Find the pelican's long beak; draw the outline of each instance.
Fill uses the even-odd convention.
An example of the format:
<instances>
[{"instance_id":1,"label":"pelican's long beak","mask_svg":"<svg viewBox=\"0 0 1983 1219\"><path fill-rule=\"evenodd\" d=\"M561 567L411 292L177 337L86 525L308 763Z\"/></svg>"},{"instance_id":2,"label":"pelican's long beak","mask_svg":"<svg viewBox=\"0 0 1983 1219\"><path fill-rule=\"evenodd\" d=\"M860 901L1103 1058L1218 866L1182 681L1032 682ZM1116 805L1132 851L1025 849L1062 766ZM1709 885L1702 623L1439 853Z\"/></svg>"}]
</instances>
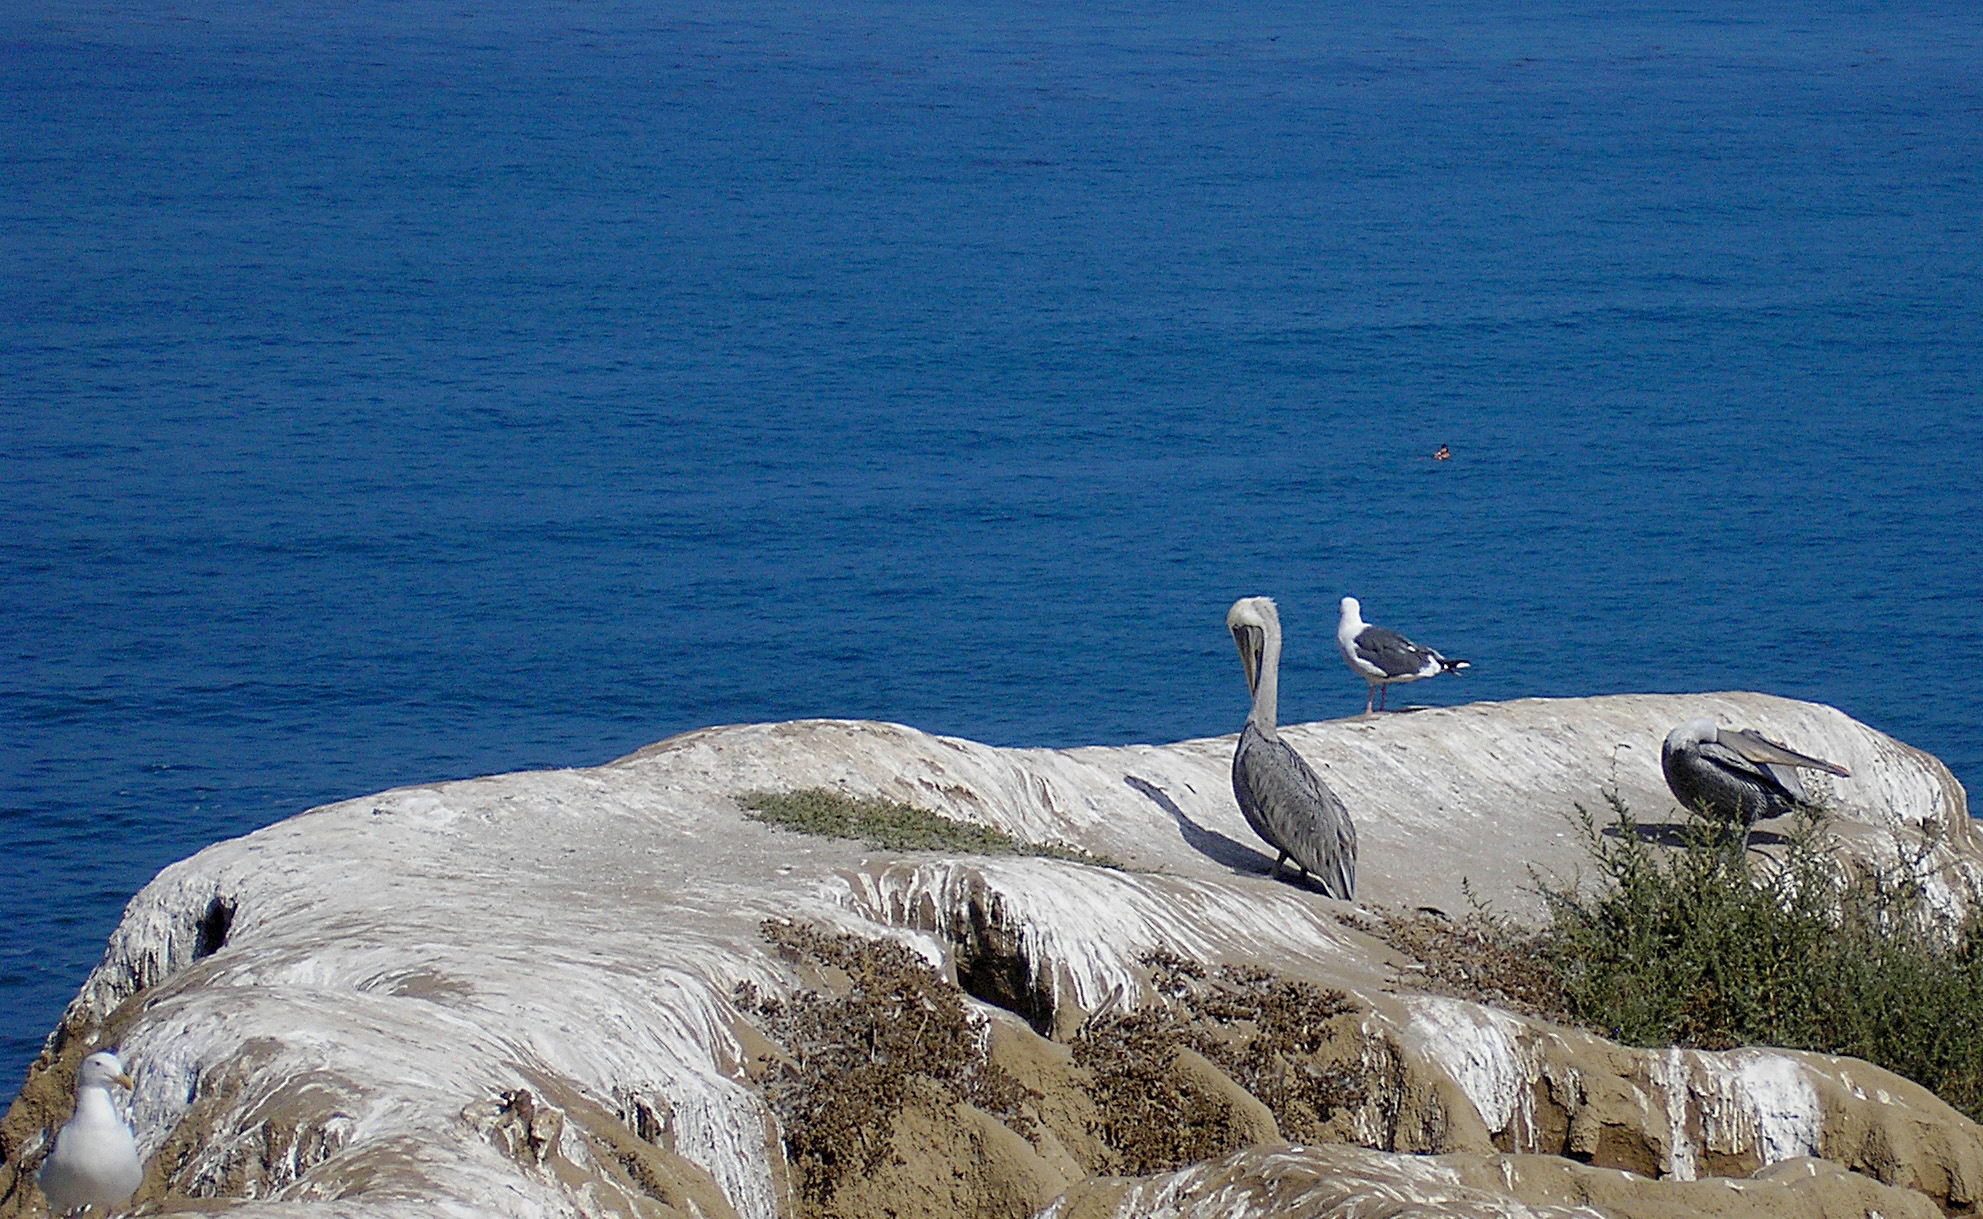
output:
<instances>
[{"instance_id":1,"label":"pelican's long beak","mask_svg":"<svg viewBox=\"0 0 1983 1219\"><path fill-rule=\"evenodd\" d=\"M1838 776L1849 777L1849 771L1842 766L1796 752L1767 740L1752 731L1724 731L1719 734L1721 743L1734 749L1747 760L1758 765L1777 765L1818 769Z\"/></svg>"},{"instance_id":2,"label":"pelican's long beak","mask_svg":"<svg viewBox=\"0 0 1983 1219\"><path fill-rule=\"evenodd\" d=\"M1257 694L1257 686L1264 643L1264 629L1250 625L1239 625L1232 628L1232 633L1241 658L1250 694Z\"/></svg>"}]
</instances>

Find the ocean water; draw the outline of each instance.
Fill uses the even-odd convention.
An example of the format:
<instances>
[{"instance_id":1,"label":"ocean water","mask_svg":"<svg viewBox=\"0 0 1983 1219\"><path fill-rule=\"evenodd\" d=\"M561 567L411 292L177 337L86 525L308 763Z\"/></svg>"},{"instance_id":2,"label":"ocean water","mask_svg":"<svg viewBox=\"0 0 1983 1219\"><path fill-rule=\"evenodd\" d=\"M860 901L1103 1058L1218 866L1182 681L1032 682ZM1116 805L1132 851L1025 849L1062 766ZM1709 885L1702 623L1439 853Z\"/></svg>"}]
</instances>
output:
<instances>
[{"instance_id":1,"label":"ocean water","mask_svg":"<svg viewBox=\"0 0 1983 1219\"><path fill-rule=\"evenodd\" d=\"M12 1088L136 889L168 862L316 804L408 782L601 761L697 725L818 715L883 718L1005 745L1161 741L1233 731L1247 701L1222 614L1237 595L1275 595L1287 629L1284 719L1360 712L1365 691L1332 649L1337 598L1476 667L1398 692L1418 702L1742 687L1827 702L1942 757L1977 791L1983 682L1983 15L1961 4L1166 3L1161 0L678 0L0 2L0 811L7 843L0 869L0 1077Z\"/></svg>"}]
</instances>

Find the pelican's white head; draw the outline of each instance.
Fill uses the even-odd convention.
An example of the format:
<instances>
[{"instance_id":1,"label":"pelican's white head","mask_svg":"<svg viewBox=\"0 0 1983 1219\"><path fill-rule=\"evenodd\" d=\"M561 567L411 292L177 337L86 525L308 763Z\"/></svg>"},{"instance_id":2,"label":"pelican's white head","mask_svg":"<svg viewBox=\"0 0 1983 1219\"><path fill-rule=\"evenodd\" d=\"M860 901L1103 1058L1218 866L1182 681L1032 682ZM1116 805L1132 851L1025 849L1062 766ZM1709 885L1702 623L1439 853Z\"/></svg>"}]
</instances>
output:
<instances>
[{"instance_id":1,"label":"pelican's white head","mask_svg":"<svg viewBox=\"0 0 1983 1219\"><path fill-rule=\"evenodd\" d=\"M134 1088L134 1084L117 1055L109 1051L99 1051L85 1058L79 1068L77 1078L77 1090L90 1087L108 1088L111 1084L119 1084L127 1088Z\"/></svg>"},{"instance_id":2,"label":"pelican's white head","mask_svg":"<svg viewBox=\"0 0 1983 1219\"><path fill-rule=\"evenodd\" d=\"M1719 730L1712 720L1704 718L1695 718L1675 727L1665 739L1664 749L1669 752L1693 747L1705 743L1716 743L1719 738Z\"/></svg>"},{"instance_id":3,"label":"pelican's white head","mask_svg":"<svg viewBox=\"0 0 1983 1219\"><path fill-rule=\"evenodd\" d=\"M1270 624L1278 628L1278 616L1276 604L1271 598L1259 596L1242 598L1236 601L1228 612L1227 621L1228 629L1236 632L1242 626L1254 626L1264 629Z\"/></svg>"},{"instance_id":4,"label":"pelican's white head","mask_svg":"<svg viewBox=\"0 0 1983 1219\"><path fill-rule=\"evenodd\" d=\"M1263 659L1270 633L1278 642L1279 630L1277 607L1270 597L1247 597L1235 602L1228 613L1227 624L1238 648L1246 676L1250 694L1257 694Z\"/></svg>"}]
</instances>

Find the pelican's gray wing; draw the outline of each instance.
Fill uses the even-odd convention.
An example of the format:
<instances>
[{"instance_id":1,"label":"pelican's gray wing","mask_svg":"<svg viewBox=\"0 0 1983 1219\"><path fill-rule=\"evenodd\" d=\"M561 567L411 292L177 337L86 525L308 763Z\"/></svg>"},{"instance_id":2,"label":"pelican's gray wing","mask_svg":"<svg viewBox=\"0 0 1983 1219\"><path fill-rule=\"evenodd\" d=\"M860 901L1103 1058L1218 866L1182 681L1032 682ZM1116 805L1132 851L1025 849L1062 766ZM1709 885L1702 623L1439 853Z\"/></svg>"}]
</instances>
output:
<instances>
[{"instance_id":1,"label":"pelican's gray wing","mask_svg":"<svg viewBox=\"0 0 1983 1219\"><path fill-rule=\"evenodd\" d=\"M1241 734L1233 765L1233 787L1242 812L1257 834L1319 882L1328 895L1347 901L1353 896L1355 883L1356 833L1344 805L1292 748L1279 739L1269 740L1249 723Z\"/></svg>"},{"instance_id":2,"label":"pelican's gray wing","mask_svg":"<svg viewBox=\"0 0 1983 1219\"><path fill-rule=\"evenodd\" d=\"M1810 799L1796 771L1800 768L1818 769L1836 775L1850 777L1845 767L1797 752L1764 737L1752 730L1731 730L1719 733L1720 742L1773 779L1795 803L1809 803Z\"/></svg>"},{"instance_id":3,"label":"pelican's gray wing","mask_svg":"<svg viewBox=\"0 0 1983 1219\"><path fill-rule=\"evenodd\" d=\"M1249 827L1282 857L1289 855L1289 849L1277 832L1274 824L1263 817L1260 799L1255 794L1256 786L1266 787L1268 781L1259 774L1265 749L1269 743L1250 720L1243 728L1238 741L1233 761L1232 781L1236 800Z\"/></svg>"},{"instance_id":4,"label":"pelican's gray wing","mask_svg":"<svg viewBox=\"0 0 1983 1219\"><path fill-rule=\"evenodd\" d=\"M1822 770L1835 775L1849 777L1849 771L1842 766L1797 752L1761 736L1755 730L1725 730L1719 733L1720 743L1739 753L1746 760L1759 766L1770 767L1798 767Z\"/></svg>"},{"instance_id":5,"label":"pelican's gray wing","mask_svg":"<svg viewBox=\"0 0 1983 1219\"><path fill-rule=\"evenodd\" d=\"M1669 786L1681 803L1691 808L1704 807L1714 815L1746 825L1758 820L1782 815L1806 799L1793 773L1787 785L1773 767L1754 763L1733 748L1719 742L1695 742L1662 758Z\"/></svg>"},{"instance_id":6,"label":"pelican's gray wing","mask_svg":"<svg viewBox=\"0 0 1983 1219\"><path fill-rule=\"evenodd\" d=\"M1693 753L1702 762L1734 780L1746 783L1768 786L1781 786L1773 770L1750 760L1743 752L1730 746L1725 739L1732 734L1724 733L1722 742L1703 742L1694 747Z\"/></svg>"}]
</instances>

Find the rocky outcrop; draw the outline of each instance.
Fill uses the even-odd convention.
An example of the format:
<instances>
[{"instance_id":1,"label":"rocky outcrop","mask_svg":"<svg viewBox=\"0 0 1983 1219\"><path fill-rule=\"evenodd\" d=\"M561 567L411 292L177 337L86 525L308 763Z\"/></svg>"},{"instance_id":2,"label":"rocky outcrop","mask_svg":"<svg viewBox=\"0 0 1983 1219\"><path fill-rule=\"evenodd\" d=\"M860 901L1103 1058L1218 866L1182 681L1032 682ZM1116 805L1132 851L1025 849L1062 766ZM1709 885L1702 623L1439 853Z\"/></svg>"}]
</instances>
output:
<instances>
[{"instance_id":1,"label":"rocky outcrop","mask_svg":"<svg viewBox=\"0 0 1983 1219\"><path fill-rule=\"evenodd\" d=\"M1398 956L1317 892L1275 879L1230 796L1231 739L1073 750L1000 750L884 724L812 721L699 730L596 769L520 774L399 790L315 810L171 866L137 897L0 1129L0 1213L40 1213L32 1176L84 1052L114 1043L138 1070L132 1117L149 1171L139 1202L273 1213L773 1216L796 1213L1057 1216L1227 1213L1240 1201L1294 1215L1361 1214L1377 1200L1449 1214L1909 1214L1972 1208L1983 1194L1983 1132L1921 1088L1858 1062L1769 1050L1641 1051L1495 1008L1401 989ZM1924 876L1952 904L1983 862L1961 788L1938 762L1828 708L1752 694L1524 700L1284 728L1353 813L1361 837L1358 906L1466 908L1466 890L1508 914L1535 915L1531 870L1573 878L1583 859L1565 814L1616 793L1653 827L1677 815L1658 775L1658 745L1671 725L1699 714L1757 728L1852 770L1824 787L1848 849L1891 862L1931 835ZM910 1071L878 1120L887 1154L823 1199L790 1166L770 1095L798 1058L764 1030L777 1004L851 985L846 971L781 954L760 931L766 920L790 920L898 944L969 991L989 1072L965 1090ZM789 833L744 818L739 793L816 787L895 798L1036 842L1059 841L1121 861L1120 870L1060 859L889 852ZM1258 1001L1318 1003L1262 1069L1263 1018L1232 1019L1204 1043L1137 1041L1136 1013L1153 1010L1152 954L1292 980ZM1193 1116L1188 1143L1145 1142L1123 1117L1139 1095ZM1162 1046L1126 1073L1113 1045Z\"/></svg>"}]
</instances>

